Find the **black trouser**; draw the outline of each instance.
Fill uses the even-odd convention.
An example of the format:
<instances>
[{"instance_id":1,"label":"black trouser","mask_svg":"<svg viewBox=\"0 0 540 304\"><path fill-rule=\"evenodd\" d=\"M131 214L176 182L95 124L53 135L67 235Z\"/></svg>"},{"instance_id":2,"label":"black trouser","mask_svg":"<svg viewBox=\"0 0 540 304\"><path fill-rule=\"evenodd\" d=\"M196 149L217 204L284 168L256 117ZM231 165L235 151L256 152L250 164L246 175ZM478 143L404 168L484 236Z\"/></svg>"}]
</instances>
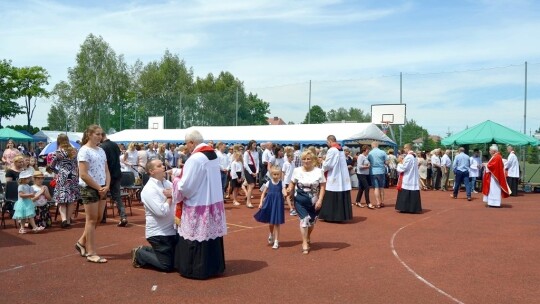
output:
<instances>
[{"instance_id":1,"label":"black trouser","mask_svg":"<svg viewBox=\"0 0 540 304\"><path fill-rule=\"evenodd\" d=\"M358 179L359 184L358 191L356 198L356 202L360 203L362 194L364 193L366 204L370 205L369 190L369 183L368 181L369 175L361 174L356 174Z\"/></svg>"},{"instance_id":2,"label":"black trouser","mask_svg":"<svg viewBox=\"0 0 540 304\"><path fill-rule=\"evenodd\" d=\"M172 271L174 267L175 247L178 240L178 235L172 235L168 236L155 236L147 238L147 240L151 246L145 246L138 250L136 254L136 262L142 267L153 267L160 271L167 272Z\"/></svg>"},{"instance_id":3,"label":"black trouser","mask_svg":"<svg viewBox=\"0 0 540 304\"><path fill-rule=\"evenodd\" d=\"M507 183L509 187L512 192L511 196L518 196L518 186L519 178L515 177L507 177Z\"/></svg>"}]
</instances>

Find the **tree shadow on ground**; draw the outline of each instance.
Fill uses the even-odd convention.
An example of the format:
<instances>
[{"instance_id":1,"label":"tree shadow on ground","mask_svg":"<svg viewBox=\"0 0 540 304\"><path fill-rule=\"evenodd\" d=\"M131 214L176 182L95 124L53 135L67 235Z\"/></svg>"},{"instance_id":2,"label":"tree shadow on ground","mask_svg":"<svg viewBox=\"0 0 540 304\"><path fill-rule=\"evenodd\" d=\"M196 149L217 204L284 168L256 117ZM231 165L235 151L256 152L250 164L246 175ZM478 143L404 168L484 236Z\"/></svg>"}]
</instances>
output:
<instances>
[{"instance_id":1,"label":"tree shadow on ground","mask_svg":"<svg viewBox=\"0 0 540 304\"><path fill-rule=\"evenodd\" d=\"M2 230L0 230L0 248L4 248L11 247L19 246L34 245L35 243L24 239L20 237L9 234ZM29 231L28 233L30 234L33 232Z\"/></svg>"},{"instance_id":2,"label":"tree shadow on ground","mask_svg":"<svg viewBox=\"0 0 540 304\"><path fill-rule=\"evenodd\" d=\"M338 251L346 248L352 246L348 243L340 242L315 242L310 244L310 250L313 251L328 249L334 249L331 251Z\"/></svg>"},{"instance_id":3,"label":"tree shadow on ground","mask_svg":"<svg viewBox=\"0 0 540 304\"><path fill-rule=\"evenodd\" d=\"M223 276L225 277L229 277L251 273L258 271L266 267L268 267L268 263L264 261L244 260L226 260L226 268L225 272Z\"/></svg>"}]
</instances>

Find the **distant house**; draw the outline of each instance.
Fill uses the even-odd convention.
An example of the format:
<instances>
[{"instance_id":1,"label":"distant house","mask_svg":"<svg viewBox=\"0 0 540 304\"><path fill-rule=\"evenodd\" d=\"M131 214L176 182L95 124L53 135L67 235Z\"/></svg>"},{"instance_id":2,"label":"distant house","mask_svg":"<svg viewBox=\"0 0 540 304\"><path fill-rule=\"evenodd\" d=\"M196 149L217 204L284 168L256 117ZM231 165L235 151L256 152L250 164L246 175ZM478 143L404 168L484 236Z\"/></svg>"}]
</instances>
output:
<instances>
[{"instance_id":1,"label":"distant house","mask_svg":"<svg viewBox=\"0 0 540 304\"><path fill-rule=\"evenodd\" d=\"M416 148L421 149L423 146L423 138L418 138L414 140L413 139L413 144ZM429 138L436 142L436 143L441 141L441 137L436 135L429 135Z\"/></svg>"},{"instance_id":2,"label":"distant house","mask_svg":"<svg viewBox=\"0 0 540 304\"><path fill-rule=\"evenodd\" d=\"M269 125L286 125L286 123L280 118L276 116L272 118L268 118L267 121Z\"/></svg>"}]
</instances>

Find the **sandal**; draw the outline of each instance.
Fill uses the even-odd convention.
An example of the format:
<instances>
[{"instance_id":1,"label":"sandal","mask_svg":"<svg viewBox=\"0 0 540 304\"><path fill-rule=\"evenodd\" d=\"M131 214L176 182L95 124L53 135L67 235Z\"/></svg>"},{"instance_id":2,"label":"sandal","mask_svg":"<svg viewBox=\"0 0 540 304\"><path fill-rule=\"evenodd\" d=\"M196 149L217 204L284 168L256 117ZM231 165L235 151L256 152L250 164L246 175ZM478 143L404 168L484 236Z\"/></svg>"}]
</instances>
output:
<instances>
[{"instance_id":1,"label":"sandal","mask_svg":"<svg viewBox=\"0 0 540 304\"><path fill-rule=\"evenodd\" d=\"M381 207L380 203L379 205L376 205L375 207L376 209L380 209Z\"/></svg>"},{"instance_id":2,"label":"sandal","mask_svg":"<svg viewBox=\"0 0 540 304\"><path fill-rule=\"evenodd\" d=\"M95 254L93 255L89 255L86 257L88 262L99 263L107 263L107 260Z\"/></svg>"},{"instance_id":3,"label":"sandal","mask_svg":"<svg viewBox=\"0 0 540 304\"><path fill-rule=\"evenodd\" d=\"M39 226L31 230L35 233L37 233L45 229L45 227Z\"/></svg>"},{"instance_id":4,"label":"sandal","mask_svg":"<svg viewBox=\"0 0 540 304\"><path fill-rule=\"evenodd\" d=\"M381 208L385 207L384 203L381 203L379 207L380 208Z\"/></svg>"},{"instance_id":5,"label":"sandal","mask_svg":"<svg viewBox=\"0 0 540 304\"><path fill-rule=\"evenodd\" d=\"M234 206L240 206L241 204L239 202L235 201L233 203Z\"/></svg>"},{"instance_id":6,"label":"sandal","mask_svg":"<svg viewBox=\"0 0 540 304\"><path fill-rule=\"evenodd\" d=\"M372 209L376 209L376 207L371 204L368 204L367 206L368 208L374 210Z\"/></svg>"},{"instance_id":7,"label":"sandal","mask_svg":"<svg viewBox=\"0 0 540 304\"><path fill-rule=\"evenodd\" d=\"M366 206L359 202L355 204L357 205L356 206L361 208L365 208Z\"/></svg>"},{"instance_id":8,"label":"sandal","mask_svg":"<svg viewBox=\"0 0 540 304\"><path fill-rule=\"evenodd\" d=\"M309 254L310 248L309 247L307 248L302 248L302 254L306 255Z\"/></svg>"},{"instance_id":9,"label":"sandal","mask_svg":"<svg viewBox=\"0 0 540 304\"><path fill-rule=\"evenodd\" d=\"M18 233L21 234L26 234L27 232L25 228L23 227L20 228Z\"/></svg>"},{"instance_id":10,"label":"sandal","mask_svg":"<svg viewBox=\"0 0 540 304\"><path fill-rule=\"evenodd\" d=\"M246 205L248 209L249 207L250 209L255 207L250 203L249 203Z\"/></svg>"},{"instance_id":11,"label":"sandal","mask_svg":"<svg viewBox=\"0 0 540 304\"><path fill-rule=\"evenodd\" d=\"M87 254L85 246L84 246L78 242L75 245L76 250L79 252L80 256L85 257L87 257Z\"/></svg>"}]
</instances>

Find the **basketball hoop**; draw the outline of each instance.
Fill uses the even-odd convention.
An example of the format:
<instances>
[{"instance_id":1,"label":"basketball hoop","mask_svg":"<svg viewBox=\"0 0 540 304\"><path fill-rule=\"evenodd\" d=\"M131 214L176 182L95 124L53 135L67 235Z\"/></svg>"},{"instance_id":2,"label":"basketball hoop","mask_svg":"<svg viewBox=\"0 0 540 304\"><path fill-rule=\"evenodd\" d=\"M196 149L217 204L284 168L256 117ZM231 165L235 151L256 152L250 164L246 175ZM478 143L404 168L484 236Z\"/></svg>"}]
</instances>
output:
<instances>
[{"instance_id":1,"label":"basketball hoop","mask_svg":"<svg viewBox=\"0 0 540 304\"><path fill-rule=\"evenodd\" d=\"M388 134L387 133L389 129L390 125L389 126L390 121L381 121L381 125L382 131L384 134Z\"/></svg>"}]
</instances>

